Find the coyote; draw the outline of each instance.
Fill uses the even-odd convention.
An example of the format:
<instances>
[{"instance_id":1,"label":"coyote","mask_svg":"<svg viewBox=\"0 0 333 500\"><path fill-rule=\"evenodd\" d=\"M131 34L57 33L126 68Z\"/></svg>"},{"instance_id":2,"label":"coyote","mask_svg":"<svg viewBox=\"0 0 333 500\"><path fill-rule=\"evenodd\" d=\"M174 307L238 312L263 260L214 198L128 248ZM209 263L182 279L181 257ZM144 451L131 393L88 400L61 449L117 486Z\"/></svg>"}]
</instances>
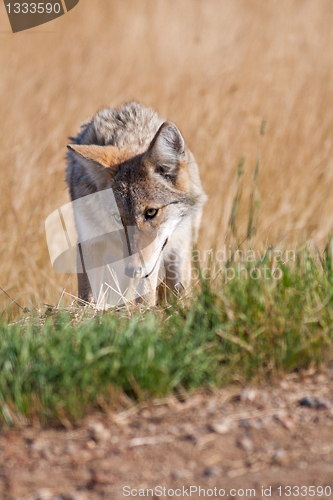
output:
<instances>
[{"instance_id":1,"label":"coyote","mask_svg":"<svg viewBox=\"0 0 333 500\"><path fill-rule=\"evenodd\" d=\"M113 304L104 286L121 296L124 291L119 289L119 280L112 276L117 284L111 282L109 263L116 260L110 256L115 247L126 247L123 270L118 267L118 274L122 272L130 282L140 283L141 288L136 297L140 296L150 305L156 305L156 288L162 280L173 291L181 291L189 287L191 275L192 248L197 239L202 212L206 197L201 184L197 165L178 128L173 122L162 120L152 109L132 101L117 109L105 108L81 126L81 130L68 146L66 178L72 201L90 199L92 194L99 193L99 211L91 203L82 211L73 209L78 236L78 257L82 263L82 272L78 272L78 294L81 299L94 302L104 310ZM117 234L122 243L107 242L99 237L93 239L94 229L109 219L119 227ZM107 204L113 199L113 208Z\"/></svg>"}]
</instances>

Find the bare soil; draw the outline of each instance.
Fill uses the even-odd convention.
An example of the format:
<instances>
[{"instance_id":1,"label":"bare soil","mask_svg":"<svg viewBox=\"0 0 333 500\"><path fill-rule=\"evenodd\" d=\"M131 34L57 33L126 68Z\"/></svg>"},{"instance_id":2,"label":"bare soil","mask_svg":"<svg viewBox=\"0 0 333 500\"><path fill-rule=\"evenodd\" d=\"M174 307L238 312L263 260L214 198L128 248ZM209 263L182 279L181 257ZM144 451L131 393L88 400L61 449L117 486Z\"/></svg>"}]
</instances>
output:
<instances>
[{"instance_id":1,"label":"bare soil","mask_svg":"<svg viewBox=\"0 0 333 500\"><path fill-rule=\"evenodd\" d=\"M157 498L201 498L209 496L213 498L265 498L271 491L271 498L333 498L333 372L309 370L302 374L292 374L273 385L231 387L211 393L197 393L189 397L185 393L182 401L174 396L166 399L138 405L129 404L124 411L92 414L74 428L44 429L29 427L13 430L3 430L0 436L0 498L6 500L28 499L51 500L92 500L142 497Z\"/></svg>"}]
</instances>

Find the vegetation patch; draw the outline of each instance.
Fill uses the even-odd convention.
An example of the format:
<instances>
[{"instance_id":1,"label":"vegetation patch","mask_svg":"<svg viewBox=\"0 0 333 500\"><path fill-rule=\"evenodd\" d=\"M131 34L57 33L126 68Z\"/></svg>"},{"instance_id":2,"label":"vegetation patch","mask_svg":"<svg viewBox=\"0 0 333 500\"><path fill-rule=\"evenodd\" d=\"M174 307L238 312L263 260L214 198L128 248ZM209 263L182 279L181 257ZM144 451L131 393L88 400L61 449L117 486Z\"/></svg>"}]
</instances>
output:
<instances>
[{"instance_id":1,"label":"vegetation patch","mask_svg":"<svg viewBox=\"0 0 333 500\"><path fill-rule=\"evenodd\" d=\"M0 326L0 412L2 420L10 424L20 420L37 418L44 424L63 420L75 421L94 408L110 408L119 401L119 395L126 393L131 398L140 402L153 397L162 397L174 392L180 395L185 391L193 391L199 387L219 387L234 382L258 381L307 367L311 364L324 364L329 366L333 358L333 320L332 245L328 244L323 255L311 254L307 247L296 252L294 261L284 263L282 259L274 270L268 258L242 264L248 272L236 273L233 279L225 280L224 272L200 278L190 297L175 299L164 309L126 308L105 313L94 313L90 307L50 308L41 314L12 323L1 321ZM251 277L251 269L262 270L257 279ZM229 262L229 267L237 270L238 262Z\"/></svg>"}]
</instances>

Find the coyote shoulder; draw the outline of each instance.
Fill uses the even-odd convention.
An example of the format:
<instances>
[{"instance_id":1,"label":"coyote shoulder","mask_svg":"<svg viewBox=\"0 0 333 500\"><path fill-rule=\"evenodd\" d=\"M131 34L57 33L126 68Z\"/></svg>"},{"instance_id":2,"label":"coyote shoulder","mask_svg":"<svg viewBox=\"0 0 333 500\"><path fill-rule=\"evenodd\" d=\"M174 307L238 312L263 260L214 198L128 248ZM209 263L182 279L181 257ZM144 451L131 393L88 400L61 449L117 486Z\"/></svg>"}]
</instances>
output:
<instances>
[{"instance_id":1,"label":"coyote shoulder","mask_svg":"<svg viewBox=\"0 0 333 500\"><path fill-rule=\"evenodd\" d=\"M83 272L78 273L78 296L85 301L93 300L105 309L112 301L107 298L107 291L102 289L105 285L114 291L117 287L108 283L110 267L107 263L108 244L97 245L96 240L92 243L89 238L97 224L109 217L114 218L123 234L123 239L127 245L127 252L123 271L129 281L141 282L140 295L150 305L156 304L156 288L162 278L171 290L188 288L191 278L191 259L193 245L197 239L202 212L206 197L201 184L197 165L178 128L173 122L162 120L152 109L131 101L118 109L104 108L82 126L81 130L68 147L66 179L72 201L97 193L104 193L103 204L107 205L107 193L111 193L115 203L116 211L101 211L97 213L93 209L79 220L79 216L75 213L78 237L81 244L86 244L86 255L99 254L100 261L92 273L83 265Z\"/></svg>"}]
</instances>

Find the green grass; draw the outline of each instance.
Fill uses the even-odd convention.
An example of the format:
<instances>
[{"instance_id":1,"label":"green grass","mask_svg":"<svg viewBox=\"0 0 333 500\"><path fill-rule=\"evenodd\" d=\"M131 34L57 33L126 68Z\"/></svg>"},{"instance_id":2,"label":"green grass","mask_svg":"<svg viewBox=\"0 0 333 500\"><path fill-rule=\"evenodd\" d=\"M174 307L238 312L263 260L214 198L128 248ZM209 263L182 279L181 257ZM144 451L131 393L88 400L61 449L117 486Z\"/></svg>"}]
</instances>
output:
<instances>
[{"instance_id":1,"label":"green grass","mask_svg":"<svg viewBox=\"0 0 333 500\"><path fill-rule=\"evenodd\" d=\"M306 247L298 252L295 261L279 264L281 279L274 279L266 268L266 279L263 271L269 260L246 264L248 272L255 266L262 272L259 279L246 278L244 271L239 278L224 282L222 271L217 279L201 279L191 299L176 300L166 309L109 312L77 321L78 309L70 311L52 310L43 322L36 316L14 324L0 323L0 420L13 423L18 414L30 419L39 418L42 423L56 422L65 417L74 421L94 408L111 407L123 391L132 398L140 401L153 397L163 397L174 391L192 391L199 387L223 386L234 381L260 380L307 367L311 364L331 365L333 358L333 287L332 248L330 244L323 255L311 255Z\"/></svg>"}]
</instances>

